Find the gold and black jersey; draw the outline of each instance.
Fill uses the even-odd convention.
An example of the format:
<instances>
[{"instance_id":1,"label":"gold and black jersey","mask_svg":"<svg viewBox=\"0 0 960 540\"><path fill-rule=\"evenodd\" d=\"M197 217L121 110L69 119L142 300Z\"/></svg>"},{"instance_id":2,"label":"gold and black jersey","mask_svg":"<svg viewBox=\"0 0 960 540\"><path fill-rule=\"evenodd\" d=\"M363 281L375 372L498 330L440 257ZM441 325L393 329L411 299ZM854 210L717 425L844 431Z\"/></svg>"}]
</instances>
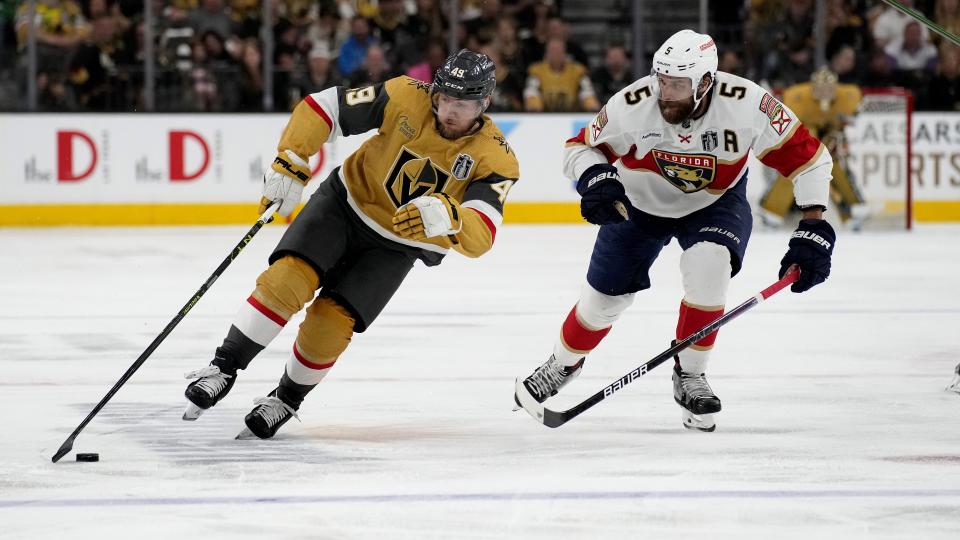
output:
<instances>
[{"instance_id":1,"label":"gold and black jersey","mask_svg":"<svg viewBox=\"0 0 960 540\"><path fill-rule=\"evenodd\" d=\"M849 119L857 114L862 95L860 89L854 84L841 84L837 86L835 98L829 103L829 107L825 111L821 106L820 102L813 97L813 88L811 83L807 82L788 87L783 94L783 103L793 111L805 127L816 137L822 140L832 136L842 129Z\"/></svg>"},{"instance_id":2,"label":"gold and black jersey","mask_svg":"<svg viewBox=\"0 0 960 540\"><path fill-rule=\"evenodd\" d=\"M290 149L304 159L317 152L323 143L335 137L358 134L377 129L376 133L344 161L340 171L349 204L369 227L387 239L437 253L445 253L450 246L468 256L479 256L491 247L502 218L506 195L519 176L519 164L504 136L488 116L483 115L481 127L469 135L453 140L444 139L438 131L427 84L404 75L377 85L351 89L336 87L307 96L294 110L278 146L279 153ZM463 205L463 228L453 244L446 236L419 242L401 238L392 232L392 218L398 208L416 198L439 192L444 193Z\"/></svg>"}]
</instances>

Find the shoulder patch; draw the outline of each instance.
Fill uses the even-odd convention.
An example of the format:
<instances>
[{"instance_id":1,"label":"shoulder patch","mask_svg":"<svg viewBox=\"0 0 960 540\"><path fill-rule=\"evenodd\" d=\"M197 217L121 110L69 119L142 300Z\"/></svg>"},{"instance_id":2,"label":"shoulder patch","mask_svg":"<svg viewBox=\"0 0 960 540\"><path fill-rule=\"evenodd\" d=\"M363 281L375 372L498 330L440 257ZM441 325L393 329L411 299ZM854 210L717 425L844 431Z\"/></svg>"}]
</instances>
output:
<instances>
[{"instance_id":1,"label":"shoulder patch","mask_svg":"<svg viewBox=\"0 0 960 540\"><path fill-rule=\"evenodd\" d=\"M408 77L407 81L408 85L416 87L417 90L420 90L427 94L429 94L430 87L431 85L425 82L415 79Z\"/></svg>"},{"instance_id":2,"label":"shoulder patch","mask_svg":"<svg viewBox=\"0 0 960 540\"><path fill-rule=\"evenodd\" d=\"M608 117L605 105L599 112L591 125L593 140L598 139L603 129L608 122Z\"/></svg>"},{"instance_id":3,"label":"shoulder patch","mask_svg":"<svg viewBox=\"0 0 960 540\"><path fill-rule=\"evenodd\" d=\"M783 135L792 120L781 103L769 93L765 93L759 105L759 110L765 114L770 120L770 125L776 130L779 135Z\"/></svg>"},{"instance_id":4,"label":"shoulder patch","mask_svg":"<svg viewBox=\"0 0 960 540\"><path fill-rule=\"evenodd\" d=\"M502 148L503 148L507 154L513 154L512 148L511 148L503 135L493 135L493 139L497 141Z\"/></svg>"}]
</instances>

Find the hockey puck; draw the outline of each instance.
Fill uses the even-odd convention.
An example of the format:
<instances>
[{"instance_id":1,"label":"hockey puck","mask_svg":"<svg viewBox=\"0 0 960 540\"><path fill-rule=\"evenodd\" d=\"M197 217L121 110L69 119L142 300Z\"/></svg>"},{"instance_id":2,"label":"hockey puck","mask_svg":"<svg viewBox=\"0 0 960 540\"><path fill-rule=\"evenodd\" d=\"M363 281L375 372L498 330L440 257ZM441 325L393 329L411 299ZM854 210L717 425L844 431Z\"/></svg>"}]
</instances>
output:
<instances>
[{"instance_id":1,"label":"hockey puck","mask_svg":"<svg viewBox=\"0 0 960 540\"><path fill-rule=\"evenodd\" d=\"M76 461L81 462L99 462L99 453L76 453Z\"/></svg>"}]
</instances>

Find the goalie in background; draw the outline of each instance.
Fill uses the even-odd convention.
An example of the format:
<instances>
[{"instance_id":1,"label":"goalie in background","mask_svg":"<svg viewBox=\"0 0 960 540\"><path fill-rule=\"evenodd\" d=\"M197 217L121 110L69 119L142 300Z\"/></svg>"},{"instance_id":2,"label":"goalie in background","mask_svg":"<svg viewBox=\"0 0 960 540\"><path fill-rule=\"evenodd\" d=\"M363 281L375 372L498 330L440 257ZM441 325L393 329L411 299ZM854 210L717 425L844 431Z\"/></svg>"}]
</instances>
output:
<instances>
[{"instance_id":1,"label":"goalie in background","mask_svg":"<svg viewBox=\"0 0 960 540\"><path fill-rule=\"evenodd\" d=\"M792 110L813 135L825 145L833 159L832 180L830 186L830 198L843 223L850 222L852 228L857 231L866 215L865 201L847 165L848 147L844 134L844 128L857 113L862 96L860 89L854 84L838 84L837 75L826 68L822 68L813 73L810 81L788 87L783 94L783 103ZM794 206L792 179L778 175L761 198L759 215L767 225L781 226Z\"/></svg>"}]
</instances>

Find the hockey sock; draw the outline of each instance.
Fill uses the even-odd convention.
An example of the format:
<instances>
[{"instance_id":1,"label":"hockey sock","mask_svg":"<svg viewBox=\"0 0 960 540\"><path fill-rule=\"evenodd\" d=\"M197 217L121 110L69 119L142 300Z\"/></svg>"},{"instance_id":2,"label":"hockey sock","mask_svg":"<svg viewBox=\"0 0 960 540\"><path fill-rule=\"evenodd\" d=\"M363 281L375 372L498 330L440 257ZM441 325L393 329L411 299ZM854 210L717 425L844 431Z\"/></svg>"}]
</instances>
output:
<instances>
[{"instance_id":1,"label":"hockey sock","mask_svg":"<svg viewBox=\"0 0 960 540\"><path fill-rule=\"evenodd\" d=\"M574 365L596 347L609 332L613 326L599 329L592 328L577 318L577 305L569 313L561 328L560 340L555 344L553 356L562 364L568 366Z\"/></svg>"}]
</instances>

